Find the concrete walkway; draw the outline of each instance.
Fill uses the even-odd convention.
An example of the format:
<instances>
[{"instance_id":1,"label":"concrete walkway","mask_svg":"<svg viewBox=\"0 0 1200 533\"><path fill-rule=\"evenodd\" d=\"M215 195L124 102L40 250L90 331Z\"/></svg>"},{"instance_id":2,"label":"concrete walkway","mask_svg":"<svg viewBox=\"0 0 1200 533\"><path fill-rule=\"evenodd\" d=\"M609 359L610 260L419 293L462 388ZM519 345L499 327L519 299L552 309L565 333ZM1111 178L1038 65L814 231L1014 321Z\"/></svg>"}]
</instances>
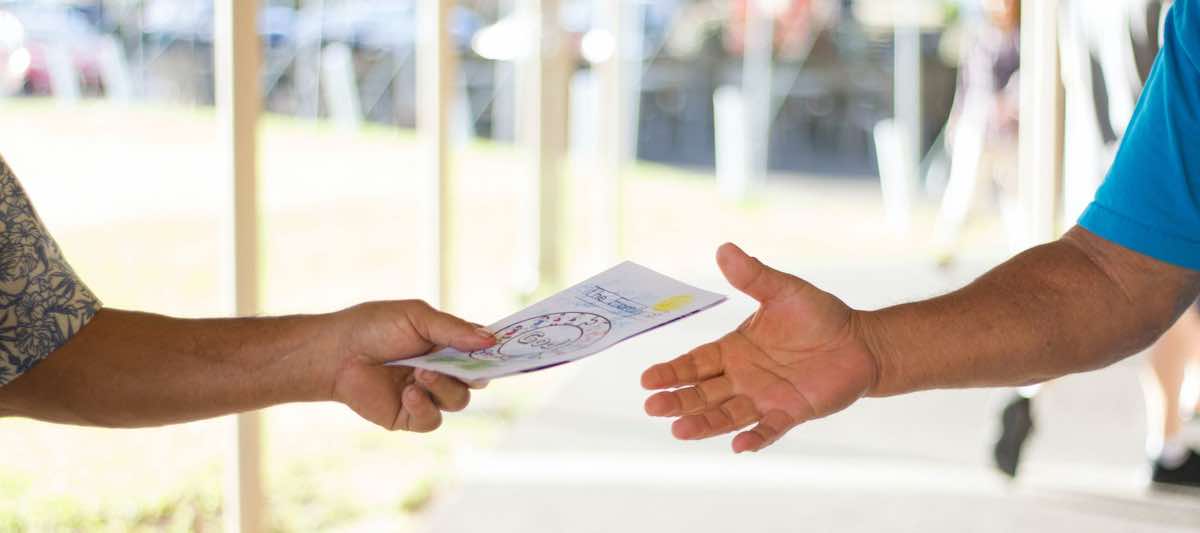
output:
<instances>
[{"instance_id":1,"label":"concrete walkway","mask_svg":"<svg viewBox=\"0 0 1200 533\"><path fill-rule=\"evenodd\" d=\"M842 414L798 428L769 450L753 456L731 454L727 438L685 443L671 440L667 422L640 415L645 392L638 387L639 372L649 363L666 359L725 332L753 309L748 299L736 295L728 304L663 330L640 337L593 358L555 371L572 373L541 409L519 422L507 442L494 451L460 459L455 483L433 508L428 522L432 531L506 533L645 531L663 533L823 531L1153 531L1200 531L1200 493L1167 493L1149 489L1143 449L1144 415L1138 379L1139 357L1098 372L1066 378L1046 389L1036 404L1039 427L1029 447L1021 478L1012 484L989 469L988 451L1001 391L937 391L890 399L863 401ZM878 306L954 288L981 270L972 267L948 278L920 265L875 265L816 270L797 265L789 268L857 306ZM722 281L693 280L710 289L725 290Z\"/></svg>"}]
</instances>

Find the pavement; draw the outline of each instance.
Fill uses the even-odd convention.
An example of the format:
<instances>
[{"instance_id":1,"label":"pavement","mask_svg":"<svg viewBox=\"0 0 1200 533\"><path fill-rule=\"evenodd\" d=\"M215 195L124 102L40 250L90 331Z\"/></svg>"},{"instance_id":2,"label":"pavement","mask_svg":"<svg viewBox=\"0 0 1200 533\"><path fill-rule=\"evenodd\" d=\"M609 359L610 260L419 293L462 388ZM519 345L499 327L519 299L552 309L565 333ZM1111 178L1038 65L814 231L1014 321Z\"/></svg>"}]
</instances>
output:
<instances>
[{"instance_id":1,"label":"pavement","mask_svg":"<svg viewBox=\"0 0 1200 533\"><path fill-rule=\"evenodd\" d=\"M727 437L700 442L676 442L669 436L668 421L642 416L638 375L647 364L672 357L729 329L754 308L746 297L735 296L726 304L675 325L632 340L598 356L552 371L571 372L533 413L519 421L504 443L491 451L463 454L456 460L454 480L429 512L429 531L506 533L645 531L664 533L823 531L1014 531L1169 532L1200 531L1200 493L1158 490L1148 485L1144 446L1145 416L1138 375L1142 362L1138 356L1103 370L1064 378L1045 388L1034 404L1038 424L1017 481L1009 481L990 468L989 445L996 432L995 413L1008 392L996 390L932 391L894 398L865 400L838 415L800 426L771 448L756 455L732 455ZM877 307L959 287L984 269L982 263L963 267L948 275L915 263L872 264L789 268L858 307ZM725 290L719 279L690 280L711 289Z\"/></svg>"}]
</instances>

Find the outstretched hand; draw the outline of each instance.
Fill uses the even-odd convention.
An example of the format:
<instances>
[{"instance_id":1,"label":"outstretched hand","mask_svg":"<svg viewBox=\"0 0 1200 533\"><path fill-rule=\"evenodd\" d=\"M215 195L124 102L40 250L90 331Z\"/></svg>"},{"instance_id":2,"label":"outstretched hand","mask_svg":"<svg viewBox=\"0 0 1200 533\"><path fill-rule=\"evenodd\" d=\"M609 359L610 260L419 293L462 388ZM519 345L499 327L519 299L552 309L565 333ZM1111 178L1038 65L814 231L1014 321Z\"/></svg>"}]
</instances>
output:
<instances>
[{"instance_id":1,"label":"outstretched hand","mask_svg":"<svg viewBox=\"0 0 1200 533\"><path fill-rule=\"evenodd\" d=\"M757 451L769 445L800 423L839 412L869 392L879 376L876 359L862 336L862 316L835 297L800 279L768 267L730 243L718 248L717 263L732 286L760 302L759 309L732 332L671 361L652 366L642 374L642 385L648 389L673 389L652 394L645 402L645 410L651 416L676 417L671 430L676 438L688 440L708 438L754 426L736 435L732 443L734 452Z\"/></svg>"},{"instance_id":2,"label":"outstretched hand","mask_svg":"<svg viewBox=\"0 0 1200 533\"><path fill-rule=\"evenodd\" d=\"M468 385L452 377L404 366L382 366L386 362L424 354L439 346L449 346L466 352L486 348L495 343L493 336L482 328L449 314L434 309L421 300L364 303L340 312L345 327L333 376L332 395L364 418L387 429L426 432L437 428L442 422L441 411L459 411L466 407L470 398ZM482 384L472 384L471 388L480 388Z\"/></svg>"}]
</instances>

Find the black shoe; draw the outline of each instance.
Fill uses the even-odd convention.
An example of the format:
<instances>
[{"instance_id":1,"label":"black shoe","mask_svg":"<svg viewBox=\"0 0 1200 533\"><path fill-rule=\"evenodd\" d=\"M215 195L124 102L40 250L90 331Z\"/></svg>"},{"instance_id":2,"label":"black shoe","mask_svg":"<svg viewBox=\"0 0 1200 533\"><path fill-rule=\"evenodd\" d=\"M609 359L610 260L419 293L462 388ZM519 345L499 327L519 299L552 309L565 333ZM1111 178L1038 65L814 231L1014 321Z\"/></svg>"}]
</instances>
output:
<instances>
[{"instance_id":1,"label":"black shoe","mask_svg":"<svg viewBox=\"0 0 1200 533\"><path fill-rule=\"evenodd\" d=\"M1200 487L1200 455L1193 450L1189 450L1187 458L1175 468L1167 468L1155 460L1153 468L1152 479L1153 483L1194 487Z\"/></svg>"},{"instance_id":2,"label":"black shoe","mask_svg":"<svg viewBox=\"0 0 1200 533\"><path fill-rule=\"evenodd\" d=\"M1031 399L1019 396L1009 402L1004 408L1001 414L1001 434L993 448L993 457L996 467L1009 477L1015 477L1019 464L1022 449L1034 427L1031 411Z\"/></svg>"}]
</instances>

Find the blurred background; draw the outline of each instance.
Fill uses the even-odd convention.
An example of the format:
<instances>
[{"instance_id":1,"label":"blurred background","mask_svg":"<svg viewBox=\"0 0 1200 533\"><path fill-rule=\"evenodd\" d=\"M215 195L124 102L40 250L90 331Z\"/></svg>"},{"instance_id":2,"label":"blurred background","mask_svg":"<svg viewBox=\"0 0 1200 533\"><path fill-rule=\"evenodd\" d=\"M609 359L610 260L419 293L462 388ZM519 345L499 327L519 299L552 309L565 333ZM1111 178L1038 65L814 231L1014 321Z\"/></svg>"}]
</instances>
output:
<instances>
[{"instance_id":1,"label":"blurred background","mask_svg":"<svg viewBox=\"0 0 1200 533\"><path fill-rule=\"evenodd\" d=\"M228 0L223 12L210 0L0 1L0 148L77 271L107 305L191 317L232 314L227 278L232 151L248 146L231 131L221 89L222 13L255 14L256 41L234 45L234 56L254 60L258 128L249 146L258 159L247 179L257 184L257 313L323 313L366 300L424 297L476 322L486 323L626 258L709 289L730 294L711 258L718 244L733 240L768 263L806 278L857 306L874 308L957 288L1005 257L1068 228L1102 177L1158 45L1163 2L1030 2L991 0L385 0ZM835 418L807 424L756 457L733 457L726 441L675 443L665 422L641 416L640 369L723 334L754 310L749 299L733 294L731 303L571 366L497 381L429 436L383 432L338 405L283 405L261 414L262 531L782 531L969 530L1197 531L1200 497L1150 489L1144 441L1152 429L1139 385L1140 356L1099 372L1066 378L1044 391L1037 405L1038 424L1015 482L993 471L991 449L1006 391L942 391L861 403ZM5 419L0 421L0 531L221 531L234 428L229 419L123 432Z\"/></svg>"}]
</instances>

